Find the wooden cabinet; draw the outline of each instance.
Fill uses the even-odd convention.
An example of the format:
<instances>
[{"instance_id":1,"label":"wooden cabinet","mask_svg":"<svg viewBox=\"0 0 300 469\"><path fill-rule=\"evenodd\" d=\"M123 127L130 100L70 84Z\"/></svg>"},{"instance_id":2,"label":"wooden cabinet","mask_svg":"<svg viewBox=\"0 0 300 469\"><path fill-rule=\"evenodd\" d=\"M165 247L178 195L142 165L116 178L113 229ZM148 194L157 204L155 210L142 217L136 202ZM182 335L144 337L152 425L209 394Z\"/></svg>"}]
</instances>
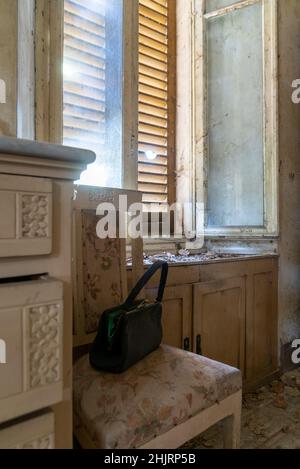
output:
<instances>
[{"instance_id":1,"label":"wooden cabinet","mask_svg":"<svg viewBox=\"0 0 300 469\"><path fill-rule=\"evenodd\" d=\"M247 279L248 283L247 288L247 317L246 340L248 365L247 368L247 380L255 382L272 373L277 367L278 359L277 350L277 277L273 269L267 270L263 272L257 272Z\"/></svg>"},{"instance_id":2,"label":"wooden cabinet","mask_svg":"<svg viewBox=\"0 0 300 469\"><path fill-rule=\"evenodd\" d=\"M186 348L188 338L192 351L239 368L243 374L245 388L249 389L262 383L276 374L278 369L277 306L278 258L274 256L254 257L189 265L170 265L167 285L163 302L164 343L177 347ZM154 299L159 279L158 274L151 281L146 294L148 298Z\"/></svg>"},{"instance_id":3,"label":"wooden cabinet","mask_svg":"<svg viewBox=\"0 0 300 469\"><path fill-rule=\"evenodd\" d=\"M228 279L195 284L193 287L193 330L194 352L201 354L210 358L240 368L244 372L245 366L245 278L239 277Z\"/></svg>"},{"instance_id":4,"label":"wooden cabinet","mask_svg":"<svg viewBox=\"0 0 300 469\"><path fill-rule=\"evenodd\" d=\"M192 285L181 285L174 287L166 287L163 302L163 329L164 333L163 338L163 343L176 347L191 350L192 324L192 311L193 307L192 302ZM152 300L155 299L157 293L156 289L149 289L147 292L147 297Z\"/></svg>"}]
</instances>

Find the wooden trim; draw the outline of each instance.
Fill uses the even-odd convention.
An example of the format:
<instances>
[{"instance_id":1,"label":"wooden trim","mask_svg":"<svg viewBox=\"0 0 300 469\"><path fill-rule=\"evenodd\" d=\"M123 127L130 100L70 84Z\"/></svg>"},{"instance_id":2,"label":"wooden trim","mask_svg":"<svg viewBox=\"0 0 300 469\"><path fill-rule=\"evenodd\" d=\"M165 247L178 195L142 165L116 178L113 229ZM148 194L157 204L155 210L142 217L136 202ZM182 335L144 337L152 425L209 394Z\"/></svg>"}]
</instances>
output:
<instances>
[{"instance_id":1,"label":"wooden trim","mask_svg":"<svg viewBox=\"0 0 300 469\"><path fill-rule=\"evenodd\" d=\"M204 14L205 18L205 19L214 18L220 16L222 16L233 11L249 6L253 5L260 2L262 0L244 0L229 6L221 8L219 8L211 12L207 13Z\"/></svg>"},{"instance_id":2,"label":"wooden trim","mask_svg":"<svg viewBox=\"0 0 300 469\"><path fill-rule=\"evenodd\" d=\"M168 55L167 53L168 60L168 142L167 146L168 158L168 203L171 205L176 202L175 168L176 166L176 90L177 86L176 71L176 53L177 47L176 4L176 0L168 0Z\"/></svg>"},{"instance_id":3,"label":"wooden trim","mask_svg":"<svg viewBox=\"0 0 300 469\"><path fill-rule=\"evenodd\" d=\"M138 179L138 0L133 0L129 2L125 1L124 4L124 71L123 122L123 187L126 189L137 189Z\"/></svg>"},{"instance_id":4,"label":"wooden trim","mask_svg":"<svg viewBox=\"0 0 300 469\"><path fill-rule=\"evenodd\" d=\"M36 4L35 57L36 64L35 103L35 131L37 140L55 143L62 143L63 109L62 64L63 60L63 1L59 0L38 0Z\"/></svg>"}]
</instances>

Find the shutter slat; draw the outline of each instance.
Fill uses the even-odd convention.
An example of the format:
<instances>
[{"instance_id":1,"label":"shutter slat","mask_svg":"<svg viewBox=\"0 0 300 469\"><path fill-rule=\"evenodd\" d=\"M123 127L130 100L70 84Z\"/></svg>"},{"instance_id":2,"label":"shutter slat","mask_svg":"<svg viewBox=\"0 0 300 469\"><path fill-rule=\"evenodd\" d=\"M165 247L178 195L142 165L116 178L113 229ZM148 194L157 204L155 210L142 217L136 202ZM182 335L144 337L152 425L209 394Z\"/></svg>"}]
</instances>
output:
<instances>
[{"instance_id":1,"label":"shutter slat","mask_svg":"<svg viewBox=\"0 0 300 469\"><path fill-rule=\"evenodd\" d=\"M140 5L147 7L167 17L168 10L167 9L167 5L163 5L159 3L152 0L140 0Z\"/></svg>"},{"instance_id":2,"label":"shutter slat","mask_svg":"<svg viewBox=\"0 0 300 469\"><path fill-rule=\"evenodd\" d=\"M79 20L86 20L104 28L105 26L105 20L104 16L97 13L88 8L87 5L83 6L78 4L78 3L68 0L64 0L64 4L65 12L71 13L72 14L81 19Z\"/></svg>"},{"instance_id":3,"label":"shutter slat","mask_svg":"<svg viewBox=\"0 0 300 469\"><path fill-rule=\"evenodd\" d=\"M144 152L151 151L157 154L157 155L166 156L167 156L167 148L152 144L152 145L141 142L139 145L139 151Z\"/></svg>"},{"instance_id":4,"label":"shutter slat","mask_svg":"<svg viewBox=\"0 0 300 469\"><path fill-rule=\"evenodd\" d=\"M143 65L144 64L139 63L139 74L150 77L150 78L154 78L156 79L167 83L168 79L168 76L166 72L162 72L151 67Z\"/></svg>"},{"instance_id":5,"label":"shutter slat","mask_svg":"<svg viewBox=\"0 0 300 469\"><path fill-rule=\"evenodd\" d=\"M78 28L72 24L65 23L64 28L65 35L72 37L76 39L95 46L105 48L105 38L101 36L93 34L91 34Z\"/></svg>"},{"instance_id":6,"label":"shutter slat","mask_svg":"<svg viewBox=\"0 0 300 469\"><path fill-rule=\"evenodd\" d=\"M140 133L145 133L149 135L155 135L167 138L168 134L168 132L167 128L154 126L142 124L143 123L139 123L138 128Z\"/></svg>"},{"instance_id":7,"label":"shutter slat","mask_svg":"<svg viewBox=\"0 0 300 469\"><path fill-rule=\"evenodd\" d=\"M64 69L66 65L73 72L67 75L73 76L74 72L76 74L80 74L99 79L105 80L105 69L101 69L93 67L76 60L75 58L71 59L65 58L64 63Z\"/></svg>"},{"instance_id":8,"label":"shutter slat","mask_svg":"<svg viewBox=\"0 0 300 469\"><path fill-rule=\"evenodd\" d=\"M138 137L139 141L140 142L144 144L155 145L163 147L166 146L167 148L167 139L162 137L151 135L149 134L139 133Z\"/></svg>"},{"instance_id":9,"label":"shutter slat","mask_svg":"<svg viewBox=\"0 0 300 469\"><path fill-rule=\"evenodd\" d=\"M167 69L167 64L158 60L152 58L140 53L139 56L139 63L142 65L153 68L161 72L167 73L168 67Z\"/></svg>"},{"instance_id":10,"label":"shutter slat","mask_svg":"<svg viewBox=\"0 0 300 469\"><path fill-rule=\"evenodd\" d=\"M149 19L153 22L158 24L157 28L161 25L165 26L164 31L166 35L167 33L167 28L166 28L168 21L167 16L163 15L160 13L150 8L143 6L140 1L139 11L140 17L145 17L143 18Z\"/></svg>"},{"instance_id":11,"label":"shutter slat","mask_svg":"<svg viewBox=\"0 0 300 469\"><path fill-rule=\"evenodd\" d=\"M163 185L167 184L167 176L163 175L155 174L154 173L148 174L140 172L138 178L139 183L147 183Z\"/></svg>"},{"instance_id":12,"label":"shutter slat","mask_svg":"<svg viewBox=\"0 0 300 469\"><path fill-rule=\"evenodd\" d=\"M154 31L165 36L167 36L167 28L161 24L160 24L155 21L154 21L148 17L142 16L140 13L139 18L139 20L140 24L148 28L148 29L152 29Z\"/></svg>"},{"instance_id":13,"label":"shutter slat","mask_svg":"<svg viewBox=\"0 0 300 469\"><path fill-rule=\"evenodd\" d=\"M106 103L95 100L90 99L83 96L80 96L66 92L65 94L64 92L64 103L73 105L87 109L91 109L96 111L105 112L105 104Z\"/></svg>"},{"instance_id":14,"label":"shutter slat","mask_svg":"<svg viewBox=\"0 0 300 469\"><path fill-rule=\"evenodd\" d=\"M140 191L144 192L142 193L159 194L167 194L167 188L166 184L145 183L139 183L138 186Z\"/></svg>"},{"instance_id":15,"label":"shutter slat","mask_svg":"<svg viewBox=\"0 0 300 469\"><path fill-rule=\"evenodd\" d=\"M159 43L163 45L167 45L167 35L156 31L145 26L140 23L139 28L139 38L142 37L148 38L150 41L154 41Z\"/></svg>"},{"instance_id":16,"label":"shutter slat","mask_svg":"<svg viewBox=\"0 0 300 469\"><path fill-rule=\"evenodd\" d=\"M105 24L102 25L104 26L100 26L96 24L91 22L65 11L64 18L66 23L89 33L98 36L105 37Z\"/></svg>"},{"instance_id":17,"label":"shutter slat","mask_svg":"<svg viewBox=\"0 0 300 469\"><path fill-rule=\"evenodd\" d=\"M77 95L81 97L83 96L86 98L93 99L98 101L105 102L105 93L102 85L97 88L92 87L88 86L75 84L65 80L64 89L66 93L71 93Z\"/></svg>"},{"instance_id":18,"label":"shutter slat","mask_svg":"<svg viewBox=\"0 0 300 469\"><path fill-rule=\"evenodd\" d=\"M168 196L166 193L165 195L161 194L145 194L147 193L143 194L142 200L143 202L148 204L151 203L157 203L161 204L165 203L165 205L168 201ZM140 186L137 187L139 188L137 189L142 190Z\"/></svg>"},{"instance_id":19,"label":"shutter slat","mask_svg":"<svg viewBox=\"0 0 300 469\"><path fill-rule=\"evenodd\" d=\"M167 58L166 53L159 51L151 47L143 45L140 45L139 48L139 53L148 57L152 59L154 59L164 63L167 63Z\"/></svg>"},{"instance_id":20,"label":"shutter slat","mask_svg":"<svg viewBox=\"0 0 300 469\"><path fill-rule=\"evenodd\" d=\"M140 112L139 115L139 123L152 125L155 126L165 128L167 128L168 124L167 119L160 118L155 116L151 115L144 114Z\"/></svg>"},{"instance_id":21,"label":"shutter slat","mask_svg":"<svg viewBox=\"0 0 300 469\"><path fill-rule=\"evenodd\" d=\"M64 123L65 127L82 130L82 131L95 132L99 132L103 131L102 124L103 120L99 120L99 122L90 121L86 119L76 118L64 114Z\"/></svg>"},{"instance_id":22,"label":"shutter slat","mask_svg":"<svg viewBox=\"0 0 300 469\"><path fill-rule=\"evenodd\" d=\"M159 117L160 118L166 119L168 118L168 114L166 109L162 109L158 108L152 106L152 107L142 103L139 103L139 112L144 114L148 114L151 116Z\"/></svg>"},{"instance_id":23,"label":"shutter slat","mask_svg":"<svg viewBox=\"0 0 300 469\"><path fill-rule=\"evenodd\" d=\"M92 55L84 53L81 52L75 49L74 49L67 46L65 48L65 57L68 59L75 59L75 60L87 65L91 66L97 69L105 70L105 59L100 57L101 56L96 57Z\"/></svg>"},{"instance_id":24,"label":"shutter slat","mask_svg":"<svg viewBox=\"0 0 300 469\"><path fill-rule=\"evenodd\" d=\"M162 100L166 101L168 97L168 95L167 91L152 87L146 85L140 84L139 87L139 92L142 94L148 95L148 96L162 99Z\"/></svg>"},{"instance_id":25,"label":"shutter slat","mask_svg":"<svg viewBox=\"0 0 300 469\"><path fill-rule=\"evenodd\" d=\"M85 119L96 122L104 122L104 112L87 109L77 106L65 103L64 104L64 115L66 118L71 117L69 118L78 117L84 119Z\"/></svg>"},{"instance_id":26,"label":"shutter slat","mask_svg":"<svg viewBox=\"0 0 300 469\"><path fill-rule=\"evenodd\" d=\"M140 93L139 96L139 103L149 105L154 107L163 109L167 109L167 104L166 100L156 98Z\"/></svg>"},{"instance_id":27,"label":"shutter slat","mask_svg":"<svg viewBox=\"0 0 300 469\"><path fill-rule=\"evenodd\" d=\"M104 44L101 45L103 46L97 46L72 36L65 35L65 39L64 40L65 46L67 46L82 53L86 53L90 55L92 55L96 57L101 57L105 58L105 51Z\"/></svg>"},{"instance_id":28,"label":"shutter slat","mask_svg":"<svg viewBox=\"0 0 300 469\"><path fill-rule=\"evenodd\" d=\"M148 86L150 86L157 89L163 90L167 90L167 81L158 80L152 77L150 77L146 75L140 74L139 77L139 83Z\"/></svg>"},{"instance_id":29,"label":"shutter slat","mask_svg":"<svg viewBox=\"0 0 300 469\"><path fill-rule=\"evenodd\" d=\"M167 167L167 157L162 155L157 156L155 159L150 161L145 155L145 153L140 151L138 156L138 160L139 162L147 164L149 166L163 165Z\"/></svg>"},{"instance_id":30,"label":"shutter slat","mask_svg":"<svg viewBox=\"0 0 300 469\"><path fill-rule=\"evenodd\" d=\"M148 36L145 36L141 34L139 34L139 44L145 47L149 47L162 53L167 54L168 50L167 44L167 40L163 43Z\"/></svg>"},{"instance_id":31,"label":"shutter slat","mask_svg":"<svg viewBox=\"0 0 300 469\"><path fill-rule=\"evenodd\" d=\"M166 166L156 165L149 165L141 163L139 165L139 173L142 174L152 174L167 175L167 168Z\"/></svg>"}]
</instances>

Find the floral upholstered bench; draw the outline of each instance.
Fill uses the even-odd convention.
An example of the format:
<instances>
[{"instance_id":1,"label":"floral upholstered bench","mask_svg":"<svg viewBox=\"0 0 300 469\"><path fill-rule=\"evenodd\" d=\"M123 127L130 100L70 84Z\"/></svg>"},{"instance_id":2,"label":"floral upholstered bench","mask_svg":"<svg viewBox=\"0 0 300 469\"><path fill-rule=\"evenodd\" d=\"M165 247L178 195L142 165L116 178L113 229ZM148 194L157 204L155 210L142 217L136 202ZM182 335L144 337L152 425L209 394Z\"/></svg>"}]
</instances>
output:
<instances>
[{"instance_id":1,"label":"floral upholstered bench","mask_svg":"<svg viewBox=\"0 0 300 469\"><path fill-rule=\"evenodd\" d=\"M224 447L235 448L239 447L242 375L237 369L185 351L167 346L162 346L143 360L122 374L118 375L96 371L90 366L88 354L75 363L73 381L75 421L75 435L83 448L119 449L146 448L153 449L168 449L177 448L219 421L224 420Z\"/></svg>"}]
</instances>

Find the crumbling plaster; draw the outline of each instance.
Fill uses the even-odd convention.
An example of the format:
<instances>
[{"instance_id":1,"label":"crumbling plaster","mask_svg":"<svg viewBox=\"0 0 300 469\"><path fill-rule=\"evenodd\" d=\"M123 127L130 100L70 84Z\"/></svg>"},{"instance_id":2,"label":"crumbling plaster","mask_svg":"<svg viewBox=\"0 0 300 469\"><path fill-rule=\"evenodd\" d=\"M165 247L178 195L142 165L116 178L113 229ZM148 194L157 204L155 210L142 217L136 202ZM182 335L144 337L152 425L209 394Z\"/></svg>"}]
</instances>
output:
<instances>
[{"instance_id":1,"label":"crumbling plaster","mask_svg":"<svg viewBox=\"0 0 300 469\"><path fill-rule=\"evenodd\" d=\"M294 104L291 99L293 80L300 78L300 0L279 0L278 4L279 46L279 172L279 203L280 231L279 252L280 256L279 279L279 337L282 344L286 344L295 338L300 337L300 104Z\"/></svg>"}]
</instances>

